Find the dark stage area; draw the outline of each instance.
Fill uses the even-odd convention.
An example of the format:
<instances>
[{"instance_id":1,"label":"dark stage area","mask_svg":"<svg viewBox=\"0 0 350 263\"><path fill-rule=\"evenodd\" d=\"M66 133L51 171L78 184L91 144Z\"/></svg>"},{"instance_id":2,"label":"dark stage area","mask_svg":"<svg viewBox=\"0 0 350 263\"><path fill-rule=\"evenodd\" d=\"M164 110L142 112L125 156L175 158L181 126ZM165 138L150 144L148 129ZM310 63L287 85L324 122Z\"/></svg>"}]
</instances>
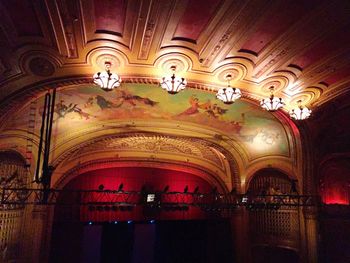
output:
<instances>
[{"instance_id":1,"label":"dark stage area","mask_svg":"<svg viewBox=\"0 0 350 263\"><path fill-rule=\"evenodd\" d=\"M109 263L115 262L120 263L170 263L221 262L219 263L233 262L234 255L231 234L230 222L227 220L183 220L155 221L152 220L140 222L126 221L122 222L98 223L91 222L83 223L55 223L53 227L50 258L50 262L75 262L94 263L98 262Z\"/></svg>"}]
</instances>

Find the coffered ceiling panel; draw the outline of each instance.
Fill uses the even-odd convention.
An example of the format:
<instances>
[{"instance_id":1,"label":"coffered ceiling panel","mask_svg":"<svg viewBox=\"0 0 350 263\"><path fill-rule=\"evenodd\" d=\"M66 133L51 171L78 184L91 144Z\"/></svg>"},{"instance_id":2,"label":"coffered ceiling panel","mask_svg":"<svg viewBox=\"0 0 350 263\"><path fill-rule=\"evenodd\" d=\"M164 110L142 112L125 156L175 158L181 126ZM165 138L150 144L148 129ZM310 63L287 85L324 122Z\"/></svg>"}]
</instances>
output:
<instances>
[{"instance_id":1,"label":"coffered ceiling panel","mask_svg":"<svg viewBox=\"0 0 350 263\"><path fill-rule=\"evenodd\" d=\"M109 1L102 1L94 0L95 14L94 18L96 22L96 28L95 33L108 33L116 35L122 36L124 31L124 25L127 5L126 1L121 0Z\"/></svg>"},{"instance_id":2,"label":"coffered ceiling panel","mask_svg":"<svg viewBox=\"0 0 350 263\"><path fill-rule=\"evenodd\" d=\"M154 83L168 71L171 65L177 65L178 73L187 78L190 87L205 89L214 92L225 84L225 76L229 73L233 75L232 84L241 88L244 98L257 101L269 95L269 86L275 86L276 95L283 97L287 103L286 110L294 107L297 100L302 99L304 104L314 109L338 96L348 93L350 80L350 2L345 0L332 1L320 0L281 1L277 0L251 0L241 1L219 0L54 0L12 1L0 0L0 97L1 105L8 104L10 99L39 89L34 87L39 83L47 83L58 80L91 79L92 74L101 69L106 60L112 61L112 70L116 71L126 80L131 82L135 78Z\"/></svg>"},{"instance_id":3,"label":"coffered ceiling panel","mask_svg":"<svg viewBox=\"0 0 350 263\"><path fill-rule=\"evenodd\" d=\"M242 51L244 50L248 52L254 52L254 54L259 54L262 50L262 49L268 45L277 38L285 31L302 17L309 11L316 6L311 2L296 1L291 0L289 1L280 1L275 5L270 8L264 15L262 20L256 28L254 33L250 35L246 42L242 46Z\"/></svg>"},{"instance_id":4,"label":"coffered ceiling panel","mask_svg":"<svg viewBox=\"0 0 350 263\"><path fill-rule=\"evenodd\" d=\"M3 1L3 5L9 15L9 17L13 23L13 27L18 36L18 37L33 36L42 36L42 33L40 25L36 15L34 7L31 1L27 0L22 1L20 0L15 0L13 1Z\"/></svg>"},{"instance_id":5,"label":"coffered ceiling panel","mask_svg":"<svg viewBox=\"0 0 350 263\"><path fill-rule=\"evenodd\" d=\"M120 0L108 1L96 1L81 1L81 5L87 42L106 39L115 41L131 49L132 41L132 37L134 33L138 18L137 15L140 9L141 3L140 1L124 1Z\"/></svg>"},{"instance_id":6,"label":"coffered ceiling panel","mask_svg":"<svg viewBox=\"0 0 350 263\"><path fill-rule=\"evenodd\" d=\"M187 4L181 17L176 28L175 34L173 39L177 39L186 41L196 43L201 33L205 28L213 17L214 13L221 1L217 0L208 0L205 6L201 1L189 0Z\"/></svg>"}]
</instances>

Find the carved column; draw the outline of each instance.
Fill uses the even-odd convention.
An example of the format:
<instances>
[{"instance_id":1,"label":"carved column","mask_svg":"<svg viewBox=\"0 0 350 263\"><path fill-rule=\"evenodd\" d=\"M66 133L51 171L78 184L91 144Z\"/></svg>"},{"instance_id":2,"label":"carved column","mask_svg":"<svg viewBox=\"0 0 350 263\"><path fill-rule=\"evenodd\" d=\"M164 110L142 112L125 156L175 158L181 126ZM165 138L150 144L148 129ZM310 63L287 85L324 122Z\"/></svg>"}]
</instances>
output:
<instances>
[{"instance_id":1,"label":"carved column","mask_svg":"<svg viewBox=\"0 0 350 263\"><path fill-rule=\"evenodd\" d=\"M235 254L235 258L237 263L247 263L251 262L251 254L249 240L249 221L248 214L245 208L240 207L232 213L234 214L231 217L231 225L232 233L233 249Z\"/></svg>"},{"instance_id":2,"label":"carved column","mask_svg":"<svg viewBox=\"0 0 350 263\"><path fill-rule=\"evenodd\" d=\"M304 211L304 215L305 227L306 237L307 255L308 263L317 263L318 261L318 226L317 213L317 209L315 208L305 208Z\"/></svg>"},{"instance_id":3,"label":"carved column","mask_svg":"<svg viewBox=\"0 0 350 263\"><path fill-rule=\"evenodd\" d=\"M29 259L31 259L31 237L29 234L30 227L29 227L31 223L31 216L32 206L27 205L29 206L25 206L22 220L21 233L21 240L19 241L21 254L19 257L20 262L28 262Z\"/></svg>"},{"instance_id":4,"label":"carved column","mask_svg":"<svg viewBox=\"0 0 350 263\"><path fill-rule=\"evenodd\" d=\"M301 125L300 130L302 146L302 167L303 189L303 194L317 196L317 172L315 158L316 153L313 144L310 128L306 125ZM305 233L303 243L303 254L308 259L304 262L311 263L318 263L318 221L317 217L318 213L318 207L314 206L312 207L304 207L303 211L304 221L304 225Z\"/></svg>"}]
</instances>

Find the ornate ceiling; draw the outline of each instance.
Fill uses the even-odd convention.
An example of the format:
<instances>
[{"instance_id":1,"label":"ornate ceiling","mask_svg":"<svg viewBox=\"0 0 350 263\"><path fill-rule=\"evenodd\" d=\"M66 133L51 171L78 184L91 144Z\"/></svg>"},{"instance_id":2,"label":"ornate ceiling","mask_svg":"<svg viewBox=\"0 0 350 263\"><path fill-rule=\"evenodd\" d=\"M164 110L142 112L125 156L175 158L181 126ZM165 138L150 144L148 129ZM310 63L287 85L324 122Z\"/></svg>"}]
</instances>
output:
<instances>
[{"instance_id":1,"label":"ornate ceiling","mask_svg":"<svg viewBox=\"0 0 350 263\"><path fill-rule=\"evenodd\" d=\"M313 109L347 92L350 78L350 2L345 0L331 1L324 0L278 1L185 0L142 1L134 0L4 0L0 2L0 100L3 105L10 103L10 99L23 94L35 94L39 86L70 80L90 81L92 74L99 70L107 59L112 62L112 69L120 74L125 82L149 82L154 83L175 64L179 74L187 78L190 87L215 91L225 83L225 74L232 73L234 77L232 83L241 89L245 98L258 99L269 95L269 86L274 85L278 95L284 97L287 102L287 109L295 106L297 100L302 99L304 103Z\"/></svg>"}]
</instances>

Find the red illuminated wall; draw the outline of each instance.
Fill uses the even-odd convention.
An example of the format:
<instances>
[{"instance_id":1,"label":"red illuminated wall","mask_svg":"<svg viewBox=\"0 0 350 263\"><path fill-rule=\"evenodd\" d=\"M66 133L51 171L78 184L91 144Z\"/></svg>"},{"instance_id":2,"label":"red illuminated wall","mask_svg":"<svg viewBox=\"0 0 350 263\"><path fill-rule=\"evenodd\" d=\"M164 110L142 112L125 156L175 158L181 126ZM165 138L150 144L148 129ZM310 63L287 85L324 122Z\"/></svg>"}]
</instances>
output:
<instances>
[{"instance_id":1,"label":"red illuminated wall","mask_svg":"<svg viewBox=\"0 0 350 263\"><path fill-rule=\"evenodd\" d=\"M188 192L193 192L198 185L200 193L207 193L212 191L213 187L205 180L195 175L183 172L156 168L125 167L119 168L111 168L92 171L80 175L68 183L64 189L77 190L77 189L88 190L97 190L100 184L104 185L104 190L117 190L120 184L123 184L123 190L128 191L140 191L143 186L147 186L147 189L154 191L162 191L168 184L169 188L168 192L183 192L185 187L188 186ZM201 219L206 218L207 214L197 207L191 207L186 211L169 211L161 210L155 213L149 213L145 211L143 206L136 206L130 211L92 211L86 206L82 206L79 211L73 211L73 214L80 214L80 221L86 222L91 221L97 222L108 221L142 220L155 219L162 219L166 220L177 219ZM55 216L56 220L68 213L72 213L67 208L57 207ZM68 200L75 197L73 197L68 194L59 198Z\"/></svg>"},{"instance_id":2,"label":"red illuminated wall","mask_svg":"<svg viewBox=\"0 0 350 263\"><path fill-rule=\"evenodd\" d=\"M346 205L350 204L349 196L350 194L350 159L339 159L328 161L323 165L321 169L320 190L322 201L327 204L341 204Z\"/></svg>"}]
</instances>

